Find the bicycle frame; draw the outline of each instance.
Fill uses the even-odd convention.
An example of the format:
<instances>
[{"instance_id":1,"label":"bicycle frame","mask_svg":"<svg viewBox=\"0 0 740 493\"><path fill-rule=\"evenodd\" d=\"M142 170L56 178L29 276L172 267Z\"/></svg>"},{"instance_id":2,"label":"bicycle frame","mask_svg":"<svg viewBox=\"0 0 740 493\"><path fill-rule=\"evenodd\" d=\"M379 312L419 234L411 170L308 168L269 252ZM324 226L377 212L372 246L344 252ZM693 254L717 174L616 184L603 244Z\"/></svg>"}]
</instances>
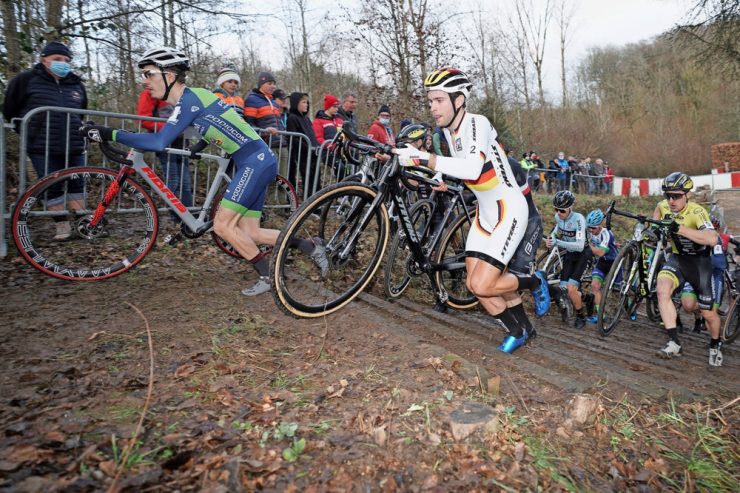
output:
<instances>
[{"instance_id":1,"label":"bicycle frame","mask_svg":"<svg viewBox=\"0 0 740 493\"><path fill-rule=\"evenodd\" d=\"M211 229L213 222L212 218L207 219L214 199L223 183L230 183L231 178L226 171L230 162L230 158L207 154L199 154L200 158L212 159L218 163L218 168L199 213L196 218L190 211L165 184L152 168L148 166L144 160L144 153L132 148L123 160L121 157L123 153L112 148L107 144L102 144L101 148L106 156L113 161L122 164L115 181L106 192L105 196L94 212L90 224L90 228L95 228L101 220L107 208L113 200L127 177L136 174L161 198L170 210L180 218L183 223L195 236L199 236ZM164 151L176 155L190 157L190 151L169 148Z\"/></svg>"}]
</instances>

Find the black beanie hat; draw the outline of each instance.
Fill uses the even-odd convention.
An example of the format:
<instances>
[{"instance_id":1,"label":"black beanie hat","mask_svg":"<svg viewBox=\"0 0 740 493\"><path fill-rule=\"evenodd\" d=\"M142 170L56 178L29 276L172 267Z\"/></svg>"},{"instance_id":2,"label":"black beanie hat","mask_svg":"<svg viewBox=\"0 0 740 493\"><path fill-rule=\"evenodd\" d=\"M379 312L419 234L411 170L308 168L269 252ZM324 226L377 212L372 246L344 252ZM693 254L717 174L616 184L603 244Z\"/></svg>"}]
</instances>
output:
<instances>
[{"instance_id":1,"label":"black beanie hat","mask_svg":"<svg viewBox=\"0 0 740 493\"><path fill-rule=\"evenodd\" d=\"M385 112L390 114L391 113L390 109L388 105L382 104L384 105L381 105L378 111L378 114L383 113Z\"/></svg>"},{"instance_id":2,"label":"black beanie hat","mask_svg":"<svg viewBox=\"0 0 740 493\"><path fill-rule=\"evenodd\" d=\"M71 60L72 55L68 47L64 44L60 42L56 41L51 41L45 45L41 52L41 56L43 57L55 54L60 54L69 57Z\"/></svg>"}]
</instances>

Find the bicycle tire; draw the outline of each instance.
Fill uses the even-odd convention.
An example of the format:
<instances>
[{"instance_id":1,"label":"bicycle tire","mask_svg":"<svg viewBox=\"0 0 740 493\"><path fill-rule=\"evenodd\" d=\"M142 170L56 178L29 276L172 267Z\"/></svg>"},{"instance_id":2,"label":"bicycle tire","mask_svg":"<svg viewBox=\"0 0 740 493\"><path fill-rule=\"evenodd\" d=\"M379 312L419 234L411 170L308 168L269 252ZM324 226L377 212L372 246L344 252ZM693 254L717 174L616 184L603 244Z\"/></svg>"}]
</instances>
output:
<instances>
[{"instance_id":1,"label":"bicycle tire","mask_svg":"<svg viewBox=\"0 0 740 493\"><path fill-rule=\"evenodd\" d=\"M657 295L657 274L659 273L662 266L665 262L665 250L662 250L658 258L653 259L653 262L657 262L655 273L653 280L653 286L649 286L649 294L647 297L645 305L647 318L653 323L659 323L663 320L660 315L659 306Z\"/></svg>"},{"instance_id":2,"label":"bicycle tire","mask_svg":"<svg viewBox=\"0 0 740 493\"><path fill-rule=\"evenodd\" d=\"M736 297L732 302L728 311L728 314L722 327L722 339L725 344L730 344L737 338L740 333L740 297Z\"/></svg>"},{"instance_id":3,"label":"bicycle tire","mask_svg":"<svg viewBox=\"0 0 740 493\"><path fill-rule=\"evenodd\" d=\"M622 315L628 311L630 298L635 303L634 291L630 294L631 287L634 281L634 276L638 271L632 272L634 263L638 260L638 248L634 242L630 242L620 251L615 259L609 272L606 277L601 289L602 293L597 316L597 330L601 336L607 337L614 331Z\"/></svg>"},{"instance_id":4,"label":"bicycle tire","mask_svg":"<svg viewBox=\"0 0 740 493\"><path fill-rule=\"evenodd\" d=\"M391 299L398 299L410 284L412 277L417 277L423 273L420 268L418 262L414 259L409 247L409 243L405 231L399 227L398 230L393 236L387 257L384 272L384 290L387 297ZM429 223L434 210L434 204L430 199L425 199L414 204L409 211L411 222L419 238L420 244L424 245L429 228Z\"/></svg>"},{"instance_id":5,"label":"bicycle tire","mask_svg":"<svg viewBox=\"0 0 740 493\"><path fill-rule=\"evenodd\" d=\"M326 187L315 194L292 215L279 235L270 263L270 280L274 299L279 308L285 313L298 318L310 318L329 314L343 307L362 292L376 273L388 245L390 223L386 207L383 203L370 212L369 221L361 228L360 220L366 213L379 192L373 188L356 183L341 182ZM292 247L298 239L309 239L324 246L329 264L328 276L324 277L308 253ZM348 243L352 235L356 235L356 242Z\"/></svg>"},{"instance_id":6,"label":"bicycle tire","mask_svg":"<svg viewBox=\"0 0 740 493\"><path fill-rule=\"evenodd\" d=\"M448 264L452 262L465 262L465 245L471 224L466 214L457 217L447 229L436 251L434 262L438 264ZM448 295L447 305L457 309L468 309L478 305L478 299L466 288L467 270L463 264L463 267L455 270L438 270L435 274L435 281L446 290Z\"/></svg>"},{"instance_id":7,"label":"bicycle tire","mask_svg":"<svg viewBox=\"0 0 740 493\"><path fill-rule=\"evenodd\" d=\"M145 257L155 243L159 225L156 207L151 197L139 182L127 177L118 191L114 192L110 185L116 183L117 173L109 169L90 167L77 167L56 172L42 179L29 189L17 202L12 218L12 231L15 244L26 261L43 273L62 280L85 281L101 280L119 275L131 269ZM71 237L59 242L53 239L57 229L55 217L60 217L70 223ZM88 225L103 197L111 193L110 202L95 230ZM62 209L52 211L46 210L45 201L60 199ZM74 204L81 207L69 210ZM52 193L60 197L48 197Z\"/></svg>"},{"instance_id":8,"label":"bicycle tire","mask_svg":"<svg viewBox=\"0 0 740 493\"><path fill-rule=\"evenodd\" d=\"M283 176L277 175L275 181L267 188L265 204L260 221L262 227L277 229L281 229L291 214L297 209L299 201L298 195L290 182ZM237 258L242 258L241 254L230 244L213 231L210 232L213 240L219 249L231 256ZM212 217L215 217L226 189L226 185L224 185L222 190L218 192L213 202L212 209ZM260 245L261 251L268 251L272 248Z\"/></svg>"},{"instance_id":9,"label":"bicycle tire","mask_svg":"<svg viewBox=\"0 0 740 493\"><path fill-rule=\"evenodd\" d=\"M550 254L550 250L547 250L542 253L536 261L536 269L544 272L549 285L557 286L560 281L560 276L562 268L562 254L560 253L557 260L547 263L546 262Z\"/></svg>"}]
</instances>

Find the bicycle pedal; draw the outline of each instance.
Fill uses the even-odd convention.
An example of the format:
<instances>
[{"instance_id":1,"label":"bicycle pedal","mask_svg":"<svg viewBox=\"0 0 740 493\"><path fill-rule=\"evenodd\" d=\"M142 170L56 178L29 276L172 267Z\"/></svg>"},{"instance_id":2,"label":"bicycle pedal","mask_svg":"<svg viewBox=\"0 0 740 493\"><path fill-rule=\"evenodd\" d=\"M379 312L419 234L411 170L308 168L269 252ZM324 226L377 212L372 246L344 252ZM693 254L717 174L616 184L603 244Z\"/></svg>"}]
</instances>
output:
<instances>
[{"instance_id":1,"label":"bicycle pedal","mask_svg":"<svg viewBox=\"0 0 740 493\"><path fill-rule=\"evenodd\" d=\"M183 239L183 237L181 233L176 233L178 234L168 234L164 239L164 243L172 247L176 245L178 243Z\"/></svg>"}]
</instances>

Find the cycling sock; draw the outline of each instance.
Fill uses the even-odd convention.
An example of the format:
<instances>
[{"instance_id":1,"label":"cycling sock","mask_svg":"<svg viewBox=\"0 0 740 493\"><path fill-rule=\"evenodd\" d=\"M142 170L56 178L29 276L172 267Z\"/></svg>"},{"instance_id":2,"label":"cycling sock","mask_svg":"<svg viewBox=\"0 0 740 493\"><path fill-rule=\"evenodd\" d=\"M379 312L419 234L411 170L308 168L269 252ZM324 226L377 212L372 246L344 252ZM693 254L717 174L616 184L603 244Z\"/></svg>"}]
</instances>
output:
<instances>
[{"instance_id":1,"label":"cycling sock","mask_svg":"<svg viewBox=\"0 0 740 493\"><path fill-rule=\"evenodd\" d=\"M717 348L719 345L721 340L719 339L711 339L710 342L710 348Z\"/></svg>"},{"instance_id":2,"label":"cycling sock","mask_svg":"<svg viewBox=\"0 0 740 493\"><path fill-rule=\"evenodd\" d=\"M583 317L585 316L584 311L584 307L582 306L581 308L576 310L576 313L578 317Z\"/></svg>"},{"instance_id":3,"label":"cycling sock","mask_svg":"<svg viewBox=\"0 0 740 493\"><path fill-rule=\"evenodd\" d=\"M542 281L539 277L535 276L518 276L519 285L518 290L524 289L529 290L537 289L540 286Z\"/></svg>"},{"instance_id":4,"label":"cycling sock","mask_svg":"<svg viewBox=\"0 0 740 493\"><path fill-rule=\"evenodd\" d=\"M508 308L508 309L513 315L517 322L519 326L524 327L529 334L532 334L533 327L524 310L522 302L516 305Z\"/></svg>"},{"instance_id":5,"label":"cycling sock","mask_svg":"<svg viewBox=\"0 0 740 493\"><path fill-rule=\"evenodd\" d=\"M680 345L680 342L678 338L678 333L676 328L675 327L673 328L667 329L667 331L669 338L675 342Z\"/></svg>"},{"instance_id":6,"label":"cycling sock","mask_svg":"<svg viewBox=\"0 0 740 493\"><path fill-rule=\"evenodd\" d=\"M289 244L289 248L295 248L299 249L302 253L309 253L313 250L315 246L313 242L309 240L301 238L295 237L290 240Z\"/></svg>"},{"instance_id":7,"label":"cycling sock","mask_svg":"<svg viewBox=\"0 0 740 493\"><path fill-rule=\"evenodd\" d=\"M253 265L253 266L260 276L264 277L269 275L269 267L267 262L265 253L262 252L248 261Z\"/></svg>"},{"instance_id":8,"label":"cycling sock","mask_svg":"<svg viewBox=\"0 0 740 493\"><path fill-rule=\"evenodd\" d=\"M516 338L521 337L523 333L523 329L519 324L513 314L509 309L503 310L505 311L493 316L498 320L509 330L510 335Z\"/></svg>"}]
</instances>

